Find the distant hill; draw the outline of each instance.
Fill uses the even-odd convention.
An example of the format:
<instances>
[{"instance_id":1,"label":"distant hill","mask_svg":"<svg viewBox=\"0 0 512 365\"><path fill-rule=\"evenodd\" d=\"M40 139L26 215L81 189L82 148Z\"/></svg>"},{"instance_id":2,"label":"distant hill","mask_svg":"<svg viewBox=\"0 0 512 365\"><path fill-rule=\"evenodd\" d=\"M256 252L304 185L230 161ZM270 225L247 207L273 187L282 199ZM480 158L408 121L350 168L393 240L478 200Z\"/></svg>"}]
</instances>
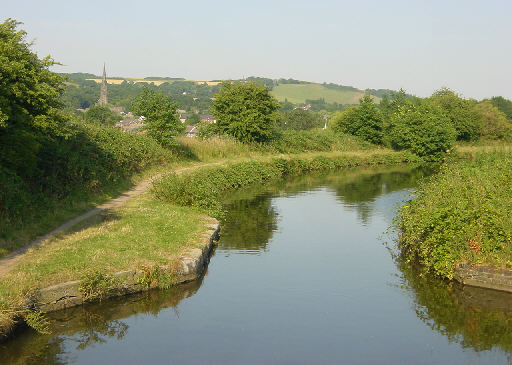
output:
<instances>
[{"instance_id":1,"label":"distant hill","mask_svg":"<svg viewBox=\"0 0 512 365\"><path fill-rule=\"evenodd\" d=\"M337 85L333 88L332 84L303 83L301 84L280 84L273 87L271 93L280 101L284 103L285 99L294 104L301 104L306 103L307 100L313 100L324 99L326 103L351 104L357 104L362 96L363 97L365 92L351 87L345 87ZM375 102L379 102L381 98L374 95Z\"/></svg>"}]
</instances>

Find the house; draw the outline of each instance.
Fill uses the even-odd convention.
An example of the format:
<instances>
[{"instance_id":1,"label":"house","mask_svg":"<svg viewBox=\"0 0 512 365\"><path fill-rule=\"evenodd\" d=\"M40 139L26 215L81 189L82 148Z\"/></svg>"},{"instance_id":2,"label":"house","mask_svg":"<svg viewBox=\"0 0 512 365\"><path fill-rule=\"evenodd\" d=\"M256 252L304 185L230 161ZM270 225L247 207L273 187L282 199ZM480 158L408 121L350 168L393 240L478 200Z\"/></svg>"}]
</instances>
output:
<instances>
[{"instance_id":1,"label":"house","mask_svg":"<svg viewBox=\"0 0 512 365\"><path fill-rule=\"evenodd\" d=\"M199 131L198 130L197 126L194 126L190 125L186 127L185 133L186 137L197 137Z\"/></svg>"},{"instance_id":2,"label":"house","mask_svg":"<svg viewBox=\"0 0 512 365\"><path fill-rule=\"evenodd\" d=\"M216 123L216 119L211 115L202 115L200 118L200 122Z\"/></svg>"},{"instance_id":3,"label":"house","mask_svg":"<svg viewBox=\"0 0 512 365\"><path fill-rule=\"evenodd\" d=\"M132 115L130 116L127 115L132 113L128 113L123 120L119 121L115 126L122 129L123 131L133 133L137 133L144 125L144 120L146 119L143 115L137 118Z\"/></svg>"},{"instance_id":4,"label":"house","mask_svg":"<svg viewBox=\"0 0 512 365\"><path fill-rule=\"evenodd\" d=\"M301 109L305 111L310 110L311 106L311 104L306 104L308 105L299 105L294 107L294 110L299 109Z\"/></svg>"}]
</instances>

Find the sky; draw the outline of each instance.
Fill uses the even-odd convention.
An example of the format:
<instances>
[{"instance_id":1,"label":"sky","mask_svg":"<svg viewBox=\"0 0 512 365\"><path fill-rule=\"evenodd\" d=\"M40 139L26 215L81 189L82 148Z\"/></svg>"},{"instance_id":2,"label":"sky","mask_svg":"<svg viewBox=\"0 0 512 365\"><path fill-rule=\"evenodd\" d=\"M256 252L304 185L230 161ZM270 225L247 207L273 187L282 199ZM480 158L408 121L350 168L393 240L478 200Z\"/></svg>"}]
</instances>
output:
<instances>
[{"instance_id":1,"label":"sky","mask_svg":"<svg viewBox=\"0 0 512 365\"><path fill-rule=\"evenodd\" d=\"M251 76L275 78L290 78L318 82L331 82L363 89L372 88L404 89L409 93L424 97L443 87L448 87L465 97L479 99L499 95L512 99L512 0L433 0L343 1L261 0L257 1L229 0L201 1L129 0L77 1L73 0L17 1L1 0L0 21L10 17L24 23L20 27L28 32L27 40L34 40L33 50L40 56L50 55L64 66L53 67L53 71L101 73L105 61L108 76L139 77L155 76L182 77L193 80L236 79Z\"/></svg>"}]
</instances>

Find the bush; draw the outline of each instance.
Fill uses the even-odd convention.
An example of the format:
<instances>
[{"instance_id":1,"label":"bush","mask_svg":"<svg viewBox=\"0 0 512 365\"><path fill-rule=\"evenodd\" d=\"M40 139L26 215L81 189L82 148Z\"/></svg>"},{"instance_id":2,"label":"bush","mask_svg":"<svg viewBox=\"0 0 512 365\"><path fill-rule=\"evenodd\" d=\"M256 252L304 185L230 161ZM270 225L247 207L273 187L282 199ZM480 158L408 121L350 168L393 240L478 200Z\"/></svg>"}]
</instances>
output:
<instances>
[{"instance_id":1,"label":"bush","mask_svg":"<svg viewBox=\"0 0 512 365\"><path fill-rule=\"evenodd\" d=\"M383 119L380 111L374 103L372 98L367 93L360 101L360 106L351 107L337 114L333 118L334 130L340 132L349 134L360 137L362 139L375 144L381 144L383 137Z\"/></svg>"},{"instance_id":2,"label":"bush","mask_svg":"<svg viewBox=\"0 0 512 365\"><path fill-rule=\"evenodd\" d=\"M507 119L506 115L488 101L484 101L477 104L472 108L479 116L482 122L482 128L481 135L484 137L494 139L504 139L511 133L512 129L512 124Z\"/></svg>"},{"instance_id":3,"label":"bush","mask_svg":"<svg viewBox=\"0 0 512 365\"><path fill-rule=\"evenodd\" d=\"M449 119L442 110L431 103L424 101L418 105L409 103L399 107L397 112L393 114L389 123L389 129L387 133L386 140L393 148L398 150L407 149L417 155L430 161L439 161L445 153L451 149L455 142L456 132Z\"/></svg>"},{"instance_id":4,"label":"bush","mask_svg":"<svg viewBox=\"0 0 512 365\"><path fill-rule=\"evenodd\" d=\"M415 198L401 208L397 223L400 232L399 239L399 246L402 256L409 261L417 259L429 271L441 276L451 278L456 262L487 263L497 266L512 266L512 222L509 215L512 209L512 153L507 151L476 155L475 160L459 162L452 166L444 167L440 173L434 176L420 187Z\"/></svg>"},{"instance_id":5,"label":"bush","mask_svg":"<svg viewBox=\"0 0 512 365\"><path fill-rule=\"evenodd\" d=\"M428 100L441 108L450 121L456 132L456 139L463 141L472 141L479 138L481 131L481 120L478 114L472 109L474 102L462 98L450 89L442 88L434 93Z\"/></svg>"},{"instance_id":6,"label":"bush","mask_svg":"<svg viewBox=\"0 0 512 365\"><path fill-rule=\"evenodd\" d=\"M40 141L40 145L34 157L35 165L28 175L0 164L0 225L1 239L7 239L10 233L32 221L50 213L59 201L64 201L76 195L102 192L104 188L118 184L135 173L149 166L173 160L176 154L163 148L151 138L143 135L125 133L115 128L79 123L73 123L68 126L68 135ZM0 242L0 251L8 245Z\"/></svg>"}]
</instances>

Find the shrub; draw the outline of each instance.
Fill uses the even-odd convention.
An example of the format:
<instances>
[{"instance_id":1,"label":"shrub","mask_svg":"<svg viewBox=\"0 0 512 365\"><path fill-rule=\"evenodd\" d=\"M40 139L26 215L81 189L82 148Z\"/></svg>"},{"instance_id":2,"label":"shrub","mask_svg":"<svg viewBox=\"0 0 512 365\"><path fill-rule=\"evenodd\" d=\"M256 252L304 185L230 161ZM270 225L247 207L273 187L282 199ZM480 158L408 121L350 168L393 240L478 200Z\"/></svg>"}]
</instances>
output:
<instances>
[{"instance_id":1,"label":"shrub","mask_svg":"<svg viewBox=\"0 0 512 365\"><path fill-rule=\"evenodd\" d=\"M510 219L512 207L512 154L509 150L477 155L474 161L465 161L443 168L441 172L420 186L415 198L401 208L397 223L400 232L399 245L402 256L409 261L417 259L430 271L441 276L451 278L455 264L462 261L473 263L488 263L498 266L512 265L512 223Z\"/></svg>"},{"instance_id":2,"label":"shrub","mask_svg":"<svg viewBox=\"0 0 512 365\"><path fill-rule=\"evenodd\" d=\"M455 142L456 131L441 109L431 103L424 101L418 105L410 103L399 107L397 112L393 114L389 125L389 129L386 138L393 148L398 150L407 149L419 156L431 161L435 161L440 160L445 153L452 148Z\"/></svg>"},{"instance_id":3,"label":"shrub","mask_svg":"<svg viewBox=\"0 0 512 365\"><path fill-rule=\"evenodd\" d=\"M365 140L375 144L381 144L383 136L383 119L380 111L374 103L370 95L366 94L360 101L360 105L355 107L348 108L342 112L336 114L333 118L334 127L335 131L349 134L360 137Z\"/></svg>"}]
</instances>

